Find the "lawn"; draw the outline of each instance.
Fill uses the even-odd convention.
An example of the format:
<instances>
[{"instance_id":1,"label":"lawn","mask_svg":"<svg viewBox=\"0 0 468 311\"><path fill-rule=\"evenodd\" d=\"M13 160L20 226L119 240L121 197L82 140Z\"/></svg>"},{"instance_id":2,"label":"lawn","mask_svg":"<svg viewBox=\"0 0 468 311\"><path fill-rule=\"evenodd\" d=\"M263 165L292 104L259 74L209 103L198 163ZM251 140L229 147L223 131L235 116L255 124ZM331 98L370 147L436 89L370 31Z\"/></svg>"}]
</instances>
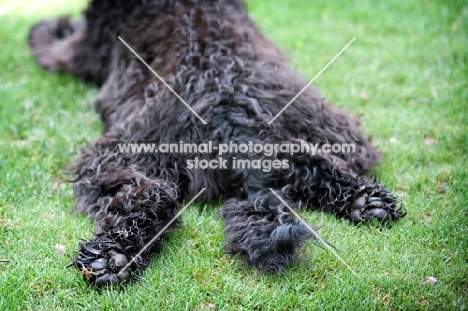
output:
<instances>
[{"instance_id":1,"label":"lawn","mask_svg":"<svg viewBox=\"0 0 468 311\"><path fill-rule=\"evenodd\" d=\"M385 155L382 164L375 171L385 185L401 197L409 214L391 228L380 228L374 225L352 226L348 222L323 213L305 212L301 214L310 224L323 225L321 233L356 272L356 277L330 252L311 245L305 247L298 262L281 275L266 274L244 266L240 260L224 254L223 229L217 210L219 203L193 206L183 214L184 228L176 233L142 276L142 281L119 288L109 288L99 291L88 287L75 269L67 268L80 240L92 236L94 223L86 217L72 214L73 193L63 169L89 141L101 135L101 122L92 109L92 100L98 90L66 74L52 74L39 69L29 53L26 42L29 26L44 17L72 12L76 15L85 5L85 1L22 1L0 0L0 261L0 300L0 310L349 310L467 310L468 301L468 4L462 0L446 1L297 0L249 1L249 11L265 33L291 57L292 64L311 79L352 37L357 39L315 82L324 95L338 106L361 118L361 128L374 137L373 141Z\"/></svg>"}]
</instances>

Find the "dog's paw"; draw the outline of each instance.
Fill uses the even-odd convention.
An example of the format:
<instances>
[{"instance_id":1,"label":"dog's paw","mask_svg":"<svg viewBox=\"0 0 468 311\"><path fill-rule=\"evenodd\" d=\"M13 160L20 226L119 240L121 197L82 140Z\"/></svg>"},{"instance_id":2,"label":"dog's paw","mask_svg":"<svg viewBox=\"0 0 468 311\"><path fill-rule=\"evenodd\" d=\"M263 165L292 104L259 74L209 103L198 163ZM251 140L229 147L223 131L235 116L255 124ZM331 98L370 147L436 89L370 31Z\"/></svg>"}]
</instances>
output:
<instances>
[{"instance_id":1,"label":"dog's paw","mask_svg":"<svg viewBox=\"0 0 468 311\"><path fill-rule=\"evenodd\" d=\"M394 221L406 215L402 205L390 192L386 190L378 183L369 182L360 188L358 196L352 202L349 213L349 218L352 222L356 223L369 222L375 219L382 223L386 223Z\"/></svg>"},{"instance_id":2,"label":"dog's paw","mask_svg":"<svg viewBox=\"0 0 468 311\"><path fill-rule=\"evenodd\" d=\"M98 287L102 287L106 285L115 284L126 282L130 279L130 274L129 270L122 270L129 262L128 258L123 254L117 252L111 249L108 254L108 259L103 257L96 260L92 262L86 266L82 265L81 272L85 280L89 283L94 285Z\"/></svg>"},{"instance_id":3,"label":"dog's paw","mask_svg":"<svg viewBox=\"0 0 468 311\"><path fill-rule=\"evenodd\" d=\"M79 269L85 281L90 284L99 288L109 285L124 283L130 281L131 277L131 268L126 265L130 262L127 256L114 249L107 249L106 243L96 243L92 240L81 244L81 249L74 260L72 265Z\"/></svg>"}]
</instances>

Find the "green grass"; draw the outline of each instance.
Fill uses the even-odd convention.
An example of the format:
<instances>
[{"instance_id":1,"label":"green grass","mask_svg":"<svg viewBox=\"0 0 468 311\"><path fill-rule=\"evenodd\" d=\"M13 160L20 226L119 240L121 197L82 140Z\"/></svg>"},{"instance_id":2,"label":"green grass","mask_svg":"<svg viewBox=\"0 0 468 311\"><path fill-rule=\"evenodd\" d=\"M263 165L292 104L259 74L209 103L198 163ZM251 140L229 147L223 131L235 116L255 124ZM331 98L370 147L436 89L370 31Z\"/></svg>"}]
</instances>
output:
<instances>
[{"instance_id":1,"label":"green grass","mask_svg":"<svg viewBox=\"0 0 468 311\"><path fill-rule=\"evenodd\" d=\"M361 128L374 137L374 143L385 153L382 165L376 170L384 183L402 197L409 215L390 229L379 229L375 226L351 226L346 221L320 213L302 213L310 224L323 224L322 235L336 246L340 254L359 274L355 277L330 253L313 246L304 248L301 260L281 275L268 275L243 266L240 261L223 254L222 226L217 215L217 204L194 207L184 214L185 227L176 233L167 246L144 273L142 281L122 288L98 291L87 287L76 270L67 267L80 239L90 237L93 231L92 220L72 214L73 195L70 185L60 182L65 178L63 169L87 142L99 136L102 124L90 105L98 90L64 74L50 74L38 68L29 53L26 43L28 28L43 16L71 12L77 13L85 5L84 1L0 1L0 117L0 259L9 259L10 263L0 263L0 310L108 310L209 309L215 306L217 310L355 310L466 310L468 306L468 156L468 84L468 5L463 1L391 1L303 0L249 1L250 12L268 36L290 55L294 66L311 79L353 36L358 38L343 55L325 71L315 83L329 100L361 118ZM433 276L439 281L435 286L425 281ZM65 246L65 255L56 250L56 244Z\"/></svg>"}]
</instances>

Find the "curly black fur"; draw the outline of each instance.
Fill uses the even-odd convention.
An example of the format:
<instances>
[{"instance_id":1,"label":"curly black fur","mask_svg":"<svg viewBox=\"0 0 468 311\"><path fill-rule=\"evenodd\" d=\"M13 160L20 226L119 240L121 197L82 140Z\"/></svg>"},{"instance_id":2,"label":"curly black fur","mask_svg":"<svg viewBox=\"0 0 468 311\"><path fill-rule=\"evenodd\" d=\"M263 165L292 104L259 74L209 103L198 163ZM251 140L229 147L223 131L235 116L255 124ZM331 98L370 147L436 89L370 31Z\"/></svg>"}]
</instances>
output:
<instances>
[{"instance_id":1,"label":"curly black fur","mask_svg":"<svg viewBox=\"0 0 468 311\"><path fill-rule=\"evenodd\" d=\"M85 11L83 21L72 21L67 17L43 21L32 28L29 37L30 47L40 66L51 71L67 71L102 86L94 104L105 125L104 133L79 158L73 167L76 175L73 181L77 211L90 214L96 222L97 234L90 240L82 243L73 263L82 273L86 281L97 286L131 280L148 264L152 255L162 247L167 231L140 256L134 255L177 214L179 197L190 198L206 187L199 200L205 202L220 198L227 199L221 209L229 252L237 254L247 262L263 270L280 271L289 265L297 253L301 242L314 237L267 188L273 188L292 205L299 208L304 206L332 213L356 223L377 219L382 222L393 221L405 215L394 196L377 181L362 175L377 163L380 155L348 115L327 103L312 85L272 124L267 123L308 83L299 73L291 69L285 56L261 33L247 14L242 0L93 0ZM356 153L273 155L268 159L289 160L289 168L267 172L251 169L204 170L187 168L186 161L196 156L214 158L218 156L202 154L120 153L115 142L160 142L268 142L353 143L356 147ZM206 121L204 126L118 39L120 35ZM251 158L259 155L240 155L233 153L223 158ZM121 270L133 257L134 261L126 271ZM179 220L170 227L178 228Z\"/></svg>"}]
</instances>

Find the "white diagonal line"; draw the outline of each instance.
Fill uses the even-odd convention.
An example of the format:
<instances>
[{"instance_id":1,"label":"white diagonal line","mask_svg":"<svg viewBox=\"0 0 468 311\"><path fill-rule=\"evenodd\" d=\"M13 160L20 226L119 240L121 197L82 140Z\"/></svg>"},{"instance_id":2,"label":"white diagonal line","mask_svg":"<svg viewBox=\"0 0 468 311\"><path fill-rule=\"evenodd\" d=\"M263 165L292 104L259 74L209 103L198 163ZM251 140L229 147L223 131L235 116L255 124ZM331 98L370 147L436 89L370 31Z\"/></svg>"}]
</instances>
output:
<instances>
[{"instance_id":1,"label":"white diagonal line","mask_svg":"<svg viewBox=\"0 0 468 311\"><path fill-rule=\"evenodd\" d=\"M284 112L301 94L319 77L336 59L355 41L356 37L354 37L339 53L334 56L324 68L320 71L316 75L299 93L281 110L268 124L270 124Z\"/></svg>"},{"instance_id":2,"label":"white diagonal line","mask_svg":"<svg viewBox=\"0 0 468 311\"><path fill-rule=\"evenodd\" d=\"M197 117L201 120L203 124L207 124L194 110L194 109L187 104L173 89L173 88L162 79L140 56L119 36L118 35L118 39L147 67L176 97L184 104L185 104L190 111Z\"/></svg>"},{"instance_id":3,"label":"white diagonal line","mask_svg":"<svg viewBox=\"0 0 468 311\"><path fill-rule=\"evenodd\" d=\"M117 275L119 275L125 271L150 245L171 225L192 203L196 200L196 198L202 194L202 192L206 190L206 188L203 188L200 192L187 203L170 221L157 233L155 237L154 237L143 247Z\"/></svg>"},{"instance_id":4,"label":"white diagonal line","mask_svg":"<svg viewBox=\"0 0 468 311\"><path fill-rule=\"evenodd\" d=\"M290 207L273 189L269 188L269 189L286 207L294 214L296 218L304 224L319 241L323 243L323 245L329 249L354 275L358 275L357 274L335 251L317 232Z\"/></svg>"}]
</instances>

